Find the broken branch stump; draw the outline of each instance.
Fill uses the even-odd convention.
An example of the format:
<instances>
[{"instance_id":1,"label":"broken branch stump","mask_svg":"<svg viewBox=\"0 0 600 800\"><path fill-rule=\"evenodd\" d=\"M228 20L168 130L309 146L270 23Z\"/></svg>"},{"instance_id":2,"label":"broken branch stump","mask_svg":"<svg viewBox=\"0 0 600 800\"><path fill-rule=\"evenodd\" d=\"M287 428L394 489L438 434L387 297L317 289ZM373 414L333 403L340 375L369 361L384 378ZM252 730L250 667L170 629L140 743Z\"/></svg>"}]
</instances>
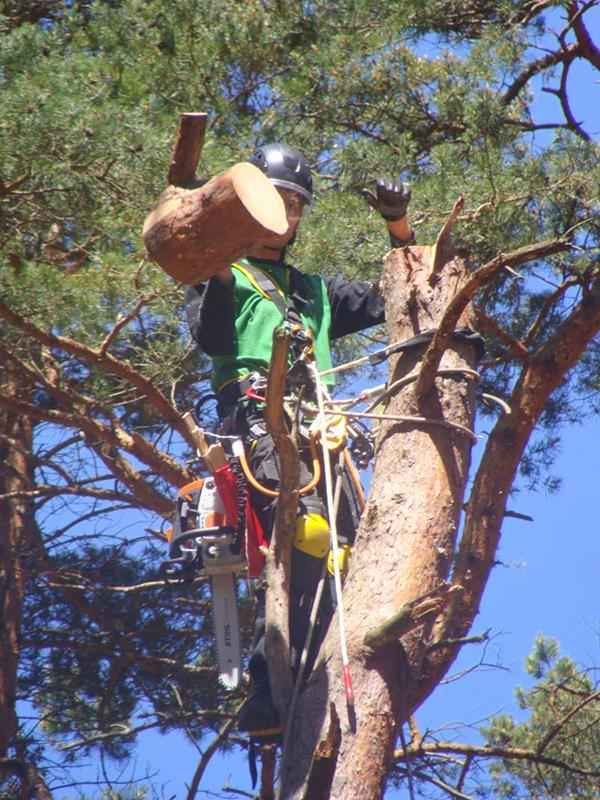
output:
<instances>
[{"instance_id":1,"label":"broken branch stump","mask_svg":"<svg viewBox=\"0 0 600 800\"><path fill-rule=\"evenodd\" d=\"M195 172L203 145L207 120L207 113L182 113L180 120L180 124L173 152L168 175L168 183L174 186L193 188L189 185L198 180Z\"/></svg>"}]
</instances>

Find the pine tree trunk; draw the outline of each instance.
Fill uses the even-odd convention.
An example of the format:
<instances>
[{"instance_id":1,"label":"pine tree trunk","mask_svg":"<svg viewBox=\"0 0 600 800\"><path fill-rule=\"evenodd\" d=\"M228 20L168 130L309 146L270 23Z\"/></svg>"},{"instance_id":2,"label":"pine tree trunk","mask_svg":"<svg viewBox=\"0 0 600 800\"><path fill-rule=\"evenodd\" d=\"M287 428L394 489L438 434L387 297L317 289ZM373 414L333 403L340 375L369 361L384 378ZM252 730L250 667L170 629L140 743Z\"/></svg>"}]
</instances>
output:
<instances>
[{"instance_id":1,"label":"pine tree trunk","mask_svg":"<svg viewBox=\"0 0 600 800\"><path fill-rule=\"evenodd\" d=\"M32 446L32 423L27 417L2 411L0 419L0 451L3 455L0 476L0 596L2 620L0 633L0 758L6 758L10 747L14 745L18 727L15 705L22 609L28 575L26 566L32 555L34 520L32 503L29 499L4 497L10 494L30 489L32 484L31 450ZM7 365L0 391L9 398L18 393L18 381Z\"/></svg>"},{"instance_id":2,"label":"pine tree trunk","mask_svg":"<svg viewBox=\"0 0 600 800\"><path fill-rule=\"evenodd\" d=\"M280 798L335 798L339 800L374 800L381 798L400 724L408 718L418 700L427 694L426 652L435 635L435 619L448 597L447 583L468 474L473 438L464 432L441 425L384 422L379 435L370 497L361 523L344 595L348 644L355 695L356 720L355 731L346 705L342 681L337 625L333 625L318 664L301 699L282 782ZM390 343L406 340L439 324L446 308L468 276L468 268L461 259L451 258L432 272L433 248L414 247L393 251L385 261L384 290ZM415 394L414 381L391 396L386 414L424 417L472 428L475 404L474 381L455 375L436 379L433 388L419 400ZM473 368L477 358L473 344L453 338L441 361L440 369ZM419 369L424 347L390 359L390 382ZM469 325L469 310L460 319L459 326Z\"/></svg>"}]
</instances>

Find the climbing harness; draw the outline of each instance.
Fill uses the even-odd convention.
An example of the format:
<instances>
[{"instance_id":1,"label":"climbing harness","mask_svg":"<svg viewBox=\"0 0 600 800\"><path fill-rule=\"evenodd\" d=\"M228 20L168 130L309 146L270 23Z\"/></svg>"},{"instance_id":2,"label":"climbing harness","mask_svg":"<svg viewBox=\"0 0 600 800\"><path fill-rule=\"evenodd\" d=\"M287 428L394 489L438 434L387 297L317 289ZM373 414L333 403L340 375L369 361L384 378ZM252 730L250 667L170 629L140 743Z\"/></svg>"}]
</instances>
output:
<instances>
[{"instance_id":1,"label":"climbing harness","mask_svg":"<svg viewBox=\"0 0 600 800\"><path fill-rule=\"evenodd\" d=\"M232 445L234 454L238 457L246 478L251 485L258 491L267 496L275 498L279 496L279 491L270 489L259 482L253 474L246 458L244 445L241 439L237 438ZM313 475L310 481L298 491L301 496L310 493L319 483L321 476L321 471L319 457L312 438L309 442L312 461Z\"/></svg>"}]
</instances>

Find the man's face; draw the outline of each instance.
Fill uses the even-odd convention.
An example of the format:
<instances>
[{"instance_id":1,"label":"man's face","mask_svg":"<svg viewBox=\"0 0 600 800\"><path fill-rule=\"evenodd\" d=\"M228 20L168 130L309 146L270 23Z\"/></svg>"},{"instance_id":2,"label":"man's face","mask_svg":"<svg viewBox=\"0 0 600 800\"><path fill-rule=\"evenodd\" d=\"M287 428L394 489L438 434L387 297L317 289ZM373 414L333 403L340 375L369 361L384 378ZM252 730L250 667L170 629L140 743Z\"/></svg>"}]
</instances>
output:
<instances>
[{"instance_id":1,"label":"man's face","mask_svg":"<svg viewBox=\"0 0 600 800\"><path fill-rule=\"evenodd\" d=\"M284 188L276 187L284 203L288 224L288 228L286 232L278 236L270 235L268 239L257 245L252 254L257 257L261 257L269 258L273 255L281 253L294 239L305 208L307 204L304 198L296 192Z\"/></svg>"},{"instance_id":2,"label":"man's face","mask_svg":"<svg viewBox=\"0 0 600 800\"><path fill-rule=\"evenodd\" d=\"M280 237L282 243L280 247L283 247L291 241L295 236L306 205L306 201L299 193L283 188L277 187L277 190L282 198L284 203L288 224L288 231Z\"/></svg>"},{"instance_id":3,"label":"man's face","mask_svg":"<svg viewBox=\"0 0 600 800\"><path fill-rule=\"evenodd\" d=\"M290 225L295 222L297 227L297 225L302 216L306 204L306 200L299 193L286 189L278 187L277 189L283 200Z\"/></svg>"}]
</instances>

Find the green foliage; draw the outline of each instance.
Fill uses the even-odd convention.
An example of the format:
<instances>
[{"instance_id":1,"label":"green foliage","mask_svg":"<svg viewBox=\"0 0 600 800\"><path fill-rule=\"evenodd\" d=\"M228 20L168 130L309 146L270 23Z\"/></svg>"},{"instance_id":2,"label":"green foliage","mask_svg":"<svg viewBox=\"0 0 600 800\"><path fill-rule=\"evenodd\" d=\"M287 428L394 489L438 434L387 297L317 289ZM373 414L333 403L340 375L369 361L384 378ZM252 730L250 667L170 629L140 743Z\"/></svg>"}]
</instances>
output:
<instances>
[{"instance_id":1,"label":"green foliage","mask_svg":"<svg viewBox=\"0 0 600 800\"><path fill-rule=\"evenodd\" d=\"M205 726L218 729L224 715L239 703L239 697L225 694L219 686L212 660L213 636L207 585L169 587L158 578L157 566L165 555L160 549L125 540L118 546L99 547L85 541L56 555L54 561L63 579L78 587L65 596L53 583L40 582L29 595L26 605L27 620L24 633L22 695L30 698L41 714L43 732L55 746L64 749L70 760L96 748L103 735L121 729L120 737L106 737L102 750L113 759L124 759L130 752L136 736L125 731L148 724L164 732L183 726L198 737ZM246 619L242 597L242 623ZM128 592L125 587L141 587ZM243 631L249 633L247 619Z\"/></svg>"},{"instance_id":2,"label":"green foliage","mask_svg":"<svg viewBox=\"0 0 600 800\"><path fill-rule=\"evenodd\" d=\"M533 769L530 763L508 757L494 763L490 770L491 784L491 796L498 798L556 798L590 800L597 797L600 779L598 775L589 776L584 773L597 772L600 741L598 722L600 703L594 672L581 670L569 657L560 657L558 642L539 635L526 662L526 670L537 682L528 690L519 688L516 693L519 705L526 716L525 722L519 722L509 715L499 715L493 718L490 725L482 731L489 745L528 750L558 765L540 762Z\"/></svg>"}]
</instances>

